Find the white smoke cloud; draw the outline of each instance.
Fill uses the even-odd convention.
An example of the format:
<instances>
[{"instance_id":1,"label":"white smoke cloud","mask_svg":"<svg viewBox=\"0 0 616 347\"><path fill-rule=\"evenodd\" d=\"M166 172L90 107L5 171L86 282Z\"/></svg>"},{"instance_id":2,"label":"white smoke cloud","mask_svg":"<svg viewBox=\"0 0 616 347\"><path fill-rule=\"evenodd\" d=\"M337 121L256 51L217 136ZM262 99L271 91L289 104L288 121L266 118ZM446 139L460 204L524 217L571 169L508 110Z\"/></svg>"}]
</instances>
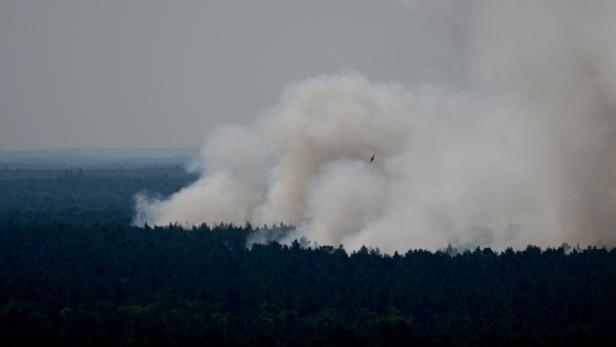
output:
<instances>
[{"instance_id":1,"label":"white smoke cloud","mask_svg":"<svg viewBox=\"0 0 616 347\"><path fill-rule=\"evenodd\" d=\"M413 92L396 83L372 83L357 73L318 76L289 87L278 105L249 125L218 128L210 134L203 150L203 175L198 181L164 200L138 198L136 222L159 224L178 222L184 225L221 222L258 225L282 222L298 226L292 237L304 237L322 244L343 245L354 250L365 244L389 251L413 248L439 249L449 243L523 247L527 244L556 245L563 243L613 243L616 239L616 43L615 38L616 6L607 1L519 1L466 1L469 62L467 88L454 92L427 84ZM447 0L429 8L431 12L447 7Z\"/></svg>"}]
</instances>

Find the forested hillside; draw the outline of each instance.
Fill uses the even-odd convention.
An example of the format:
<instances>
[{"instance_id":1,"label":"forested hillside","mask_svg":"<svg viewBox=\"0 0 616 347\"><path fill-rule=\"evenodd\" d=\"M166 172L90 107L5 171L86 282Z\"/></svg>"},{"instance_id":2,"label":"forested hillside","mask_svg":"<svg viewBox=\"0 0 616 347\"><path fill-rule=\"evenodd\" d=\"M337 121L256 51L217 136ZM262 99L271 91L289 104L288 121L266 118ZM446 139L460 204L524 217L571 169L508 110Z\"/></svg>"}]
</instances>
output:
<instances>
[{"instance_id":1,"label":"forested hillside","mask_svg":"<svg viewBox=\"0 0 616 347\"><path fill-rule=\"evenodd\" d=\"M490 345L494 343L508 345L557 343L616 342L614 327L616 322L616 251L589 249L567 255L562 248L543 251L532 246L522 252L507 251L499 256L487 248L454 256L417 250L391 256L365 249L350 254L339 248L302 249L297 242L289 247L273 244L245 249L244 240L250 230L225 226L211 230L205 226L188 231L176 227L145 229L116 225L72 225L52 223L44 226L4 225L0 233L0 260L3 265L0 275L0 330L7 341L39 343L122 345L198 345L206 342L252 344L258 341L289 345L335 342L376 344L405 341L431 345Z\"/></svg>"},{"instance_id":2,"label":"forested hillside","mask_svg":"<svg viewBox=\"0 0 616 347\"><path fill-rule=\"evenodd\" d=\"M225 225L210 227L205 225L188 230L175 226L138 228L129 225L133 192L145 189L166 195L192 178L182 173L144 174L77 172L13 176L0 179L0 335L5 346L34 345L166 346L235 345L406 345L523 346L616 344L616 251L596 248L572 249L565 247L544 250L530 246L522 251L508 250L499 254L485 248L459 252L411 250L403 254L385 255L371 248L351 253L339 247L302 248L298 242L286 246L275 243L246 248L246 237L265 230ZM280 234L288 231L290 227L278 226L269 229Z\"/></svg>"}]
</instances>

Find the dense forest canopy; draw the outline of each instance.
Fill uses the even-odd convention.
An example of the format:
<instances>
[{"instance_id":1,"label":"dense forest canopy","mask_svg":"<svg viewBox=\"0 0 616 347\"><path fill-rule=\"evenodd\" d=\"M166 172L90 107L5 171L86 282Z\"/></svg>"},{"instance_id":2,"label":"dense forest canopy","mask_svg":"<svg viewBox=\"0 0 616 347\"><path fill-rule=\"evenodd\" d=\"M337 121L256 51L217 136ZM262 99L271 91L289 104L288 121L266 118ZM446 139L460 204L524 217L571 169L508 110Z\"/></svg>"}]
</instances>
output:
<instances>
[{"instance_id":1,"label":"dense forest canopy","mask_svg":"<svg viewBox=\"0 0 616 347\"><path fill-rule=\"evenodd\" d=\"M273 243L246 248L246 239L259 233L286 233L290 228L283 225L258 229L248 225L197 226L187 230L176 225L131 227L133 194L143 190L167 195L195 178L178 168L91 170L0 170L0 335L8 345L40 344L51 345L120 345L124 346L233 344L238 345L471 345L587 345L591 343L616 344L616 253L615 249L564 247L543 250L533 246L518 251L510 249L497 253L486 247L458 251L451 249L435 252L414 249L404 253L383 254L377 249L364 248L354 252L332 246L304 247L298 242L288 245Z\"/></svg>"},{"instance_id":2,"label":"dense forest canopy","mask_svg":"<svg viewBox=\"0 0 616 347\"><path fill-rule=\"evenodd\" d=\"M33 222L61 221L69 223L94 222L113 222L129 224L134 215L134 195L139 192L149 192L150 194L169 195L195 179L194 175L187 173L180 165L170 167L134 167L99 169L70 168L64 169L44 169L10 168L0 169L0 218L11 220L29 220Z\"/></svg>"}]
</instances>

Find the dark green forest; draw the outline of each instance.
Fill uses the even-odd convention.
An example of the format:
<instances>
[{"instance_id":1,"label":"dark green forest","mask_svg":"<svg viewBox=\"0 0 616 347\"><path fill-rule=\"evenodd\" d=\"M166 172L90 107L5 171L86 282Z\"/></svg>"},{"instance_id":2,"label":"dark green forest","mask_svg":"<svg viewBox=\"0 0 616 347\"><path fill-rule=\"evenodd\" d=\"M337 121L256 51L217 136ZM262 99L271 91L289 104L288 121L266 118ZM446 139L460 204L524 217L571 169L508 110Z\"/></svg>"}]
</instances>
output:
<instances>
[{"instance_id":1,"label":"dark green forest","mask_svg":"<svg viewBox=\"0 0 616 347\"><path fill-rule=\"evenodd\" d=\"M364 248L354 252L331 246L303 248L298 241L290 245L270 244L245 247L247 238L254 233L285 233L291 228L283 225L258 229L249 226L205 225L186 230L174 225L162 227L131 227L134 194L144 190L154 194L168 195L196 178L177 168L99 170L0 170L0 337L4 346L43 345L131 346L276 345L280 346L371 345L430 346L545 346L616 345L616 251L612 249L568 247L546 249L530 246L520 251L509 250L498 253L487 248L455 251L448 249L437 252L410 250L404 253L383 254L377 249Z\"/></svg>"},{"instance_id":2,"label":"dark green forest","mask_svg":"<svg viewBox=\"0 0 616 347\"><path fill-rule=\"evenodd\" d=\"M161 195L165 196L177 191L196 179L195 175L187 174L181 166L158 167L112 169L95 169L91 170L78 168L57 170L53 169L30 169L12 168L0 169L0 222L6 220L18 220L38 224L51 222L80 223L92 223L96 222L129 224L134 216L134 194L141 192L153 195Z\"/></svg>"}]
</instances>

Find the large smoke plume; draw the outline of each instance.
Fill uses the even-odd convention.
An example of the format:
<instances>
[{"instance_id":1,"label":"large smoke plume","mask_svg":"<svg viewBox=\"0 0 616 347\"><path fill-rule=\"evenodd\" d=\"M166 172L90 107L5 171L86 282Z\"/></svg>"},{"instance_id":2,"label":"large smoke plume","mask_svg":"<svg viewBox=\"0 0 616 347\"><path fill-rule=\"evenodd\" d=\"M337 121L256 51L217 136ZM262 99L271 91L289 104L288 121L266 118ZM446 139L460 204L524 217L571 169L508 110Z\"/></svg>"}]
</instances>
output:
<instances>
[{"instance_id":1,"label":"large smoke plume","mask_svg":"<svg viewBox=\"0 0 616 347\"><path fill-rule=\"evenodd\" d=\"M616 240L616 33L616 6L609 1L519 1L489 1L439 2L428 10L433 14L449 6L465 4L462 27L469 33L462 59L469 62L463 90L425 84L410 91L396 83L372 83L356 72L317 76L291 86L284 93L279 105L258 117L252 124L227 126L213 130L207 138L201 162L203 173L199 180L163 201L138 196L136 223L164 224L177 222L185 225L225 223L263 225L281 222L298 226L291 238L304 237L322 244L343 245L354 250L364 244L389 251L416 248L438 249L449 243L522 247L527 244L558 245L563 242L586 244L613 244ZM414 10L423 10L413 2L408 5Z\"/></svg>"}]
</instances>

